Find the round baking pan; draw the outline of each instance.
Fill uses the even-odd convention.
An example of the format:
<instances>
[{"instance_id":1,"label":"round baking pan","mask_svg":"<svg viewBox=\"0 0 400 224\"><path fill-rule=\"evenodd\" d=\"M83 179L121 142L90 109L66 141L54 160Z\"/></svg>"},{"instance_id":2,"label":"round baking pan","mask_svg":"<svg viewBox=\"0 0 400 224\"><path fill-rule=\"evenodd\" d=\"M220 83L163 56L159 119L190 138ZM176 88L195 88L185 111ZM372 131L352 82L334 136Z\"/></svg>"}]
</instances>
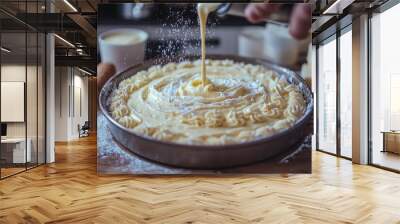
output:
<instances>
[{"instance_id":1,"label":"round baking pan","mask_svg":"<svg viewBox=\"0 0 400 224\"><path fill-rule=\"evenodd\" d=\"M122 80L134 75L140 71L145 70L154 65L162 65L171 62L179 62L185 60L195 60L199 58L198 56L186 56L167 59L158 59L150 60L132 67L114 76L106 82L100 93L99 100L100 109L108 122L108 127L115 140L133 153L150 160L160 163L179 167L201 169L213 169L230 167L249 164L261 161L292 149L303 140L310 132L309 125L312 119L313 109L313 103L312 94L305 82L299 75L290 70L261 59L249 58L237 56L225 55L207 55L207 59L215 59L219 60L228 59L249 64L261 65L276 72L290 83L295 84L303 94L306 101L306 110L302 117L290 128L282 131L271 136L244 143L225 145L196 145L182 144L162 141L146 136L138 134L116 122L112 117L109 110L110 96L112 92Z\"/></svg>"}]
</instances>

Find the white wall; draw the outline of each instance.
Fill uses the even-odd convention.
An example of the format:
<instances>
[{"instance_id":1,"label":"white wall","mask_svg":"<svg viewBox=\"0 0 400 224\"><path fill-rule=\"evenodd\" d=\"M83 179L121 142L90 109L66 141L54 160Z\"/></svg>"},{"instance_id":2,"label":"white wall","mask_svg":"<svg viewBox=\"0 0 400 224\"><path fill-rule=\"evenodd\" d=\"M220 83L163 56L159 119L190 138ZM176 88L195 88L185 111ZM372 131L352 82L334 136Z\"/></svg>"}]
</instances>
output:
<instances>
[{"instance_id":1,"label":"white wall","mask_svg":"<svg viewBox=\"0 0 400 224\"><path fill-rule=\"evenodd\" d=\"M26 72L25 70L25 66L19 65L15 64L17 65L2 65L1 68L1 81L18 81L25 82L25 76ZM20 122L16 123L7 123L7 137L25 137L25 123L23 122ZM5 109L7 108L1 108L1 110ZM30 69L29 67L28 70Z\"/></svg>"},{"instance_id":2,"label":"white wall","mask_svg":"<svg viewBox=\"0 0 400 224\"><path fill-rule=\"evenodd\" d=\"M56 88L55 95L55 141L68 141L76 139L79 137L78 129L78 125L83 125L88 119L88 78L84 76L80 71L75 68L67 67L56 67L56 80L55 84Z\"/></svg>"},{"instance_id":3,"label":"white wall","mask_svg":"<svg viewBox=\"0 0 400 224\"><path fill-rule=\"evenodd\" d=\"M1 81L11 81L26 82L26 107L21 110L26 110L27 120L23 122L7 122L7 138L25 138L26 135L31 144L33 162L36 162L36 158L39 158L38 162L43 163L44 161L44 149L45 145L44 138L45 133L44 128L45 123L44 118L44 96L43 81L44 75L40 66L38 68L38 72L36 66L27 66L19 64L3 64L1 67ZM11 108L1 108L1 110L7 110ZM40 153L38 157L36 153Z\"/></svg>"},{"instance_id":4,"label":"white wall","mask_svg":"<svg viewBox=\"0 0 400 224\"><path fill-rule=\"evenodd\" d=\"M68 73L68 67L56 67L55 70L55 115L55 141L68 141L68 122L69 112L68 110L69 106L68 102L69 98L68 93L69 92L68 87L70 83Z\"/></svg>"},{"instance_id":5,"label":"white wall","mask_svg":"<svg viewBox=\"0 0 400 224\"><path fill-rule=\"evenodd\" d=\"M79 73L79 75L74 74L74 90L73 94L76 94L73 96L74 100L73 116L72 123L72 132L71 134L73 138L77 138L79 134L78 131L78 125L83 125L85 121L88 121L88 78L80 75L83 73Z\"/></svg>"},{"instance_id":6,"label":"white wall","mask_svg":"<svg viewBox=\"0 0 400 224\"><path fill-rule=\"evenodd\" d=\"M7 65L1 65L1 81L11 81L26 82L25 78L26 72L26 68L28 73L28 83L31 88L27 88L27 106L31 107L27 112L36 111L37 102L36 95L36 80L31 78L30 75L33 74L36 76L36 66L27 66L27 69L24 65L12 64ZM12 122L7 124L7 133L8 137L25 137L25 122ZM32 127L36 130L36 123L37 117L36 113L27 113L27 118L29 123L27 128ZM3 110L7 110L7 108L0 108ZM29 136L29 129L28 131L28 138Z\"/></svg>"}]
</instances>

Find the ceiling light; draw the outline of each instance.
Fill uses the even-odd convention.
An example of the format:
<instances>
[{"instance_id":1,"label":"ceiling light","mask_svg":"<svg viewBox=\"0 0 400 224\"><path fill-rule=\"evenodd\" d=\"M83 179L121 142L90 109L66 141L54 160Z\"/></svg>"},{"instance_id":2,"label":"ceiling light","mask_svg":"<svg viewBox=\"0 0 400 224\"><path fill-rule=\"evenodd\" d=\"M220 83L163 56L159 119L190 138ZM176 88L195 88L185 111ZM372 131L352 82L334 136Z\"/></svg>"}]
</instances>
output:
<instances>
[{"instance_id":1,"label":"ceiling light","mask_svg":"<svg viewBox=\"0 0 400 224\"><path fill-rule=\"evenodd\" d=\"M340 1L341 0L337 0L332 4L325 10L324 11L322 14L326 14L331 13L332 9L336 9L334 8L338 6L337 5Z\"/></svg>"},{"instance_id":2,"label":"ceiling light","mask_svg":"<svg viewBox=\"0 0 400 224\"><path fill-rule=\"evenodd\" d=\"M78 55L84 55L84 53L83 49L79 48L77 48L76 51Z\"/></svg>"},{"instance_id":3,"label":"ceiling light","mask_svg":"<svg viewBox=\"0 0 400 224\"><path fill-rule=\"evenodd\" d=\"M84 73L91 76L92 74L93 76L93 74L89 72L78 67L78 71L79 70Z\"/></svg>"},{"instance_id":4,"label":"ceiling light","mask_svg":"<svg viewBox=\"0 0 400 224\"><path fill-rule=\"evenodd\" d=\"M10 53L12 51L4 47L1 47L1 49L0 47L1 51L3 51L7 53Z\"/></svg>"},{"instance_id":5,"label":"ceiling light","mask_svg":"<svg viewBox=\"0 0 400 224\"><path fill-rule=\"evenodd\" d=\"M63 0L65 4L67 4L74 12L78 12L78 10L67 0Z\"/></svg>"},{"instance_id":6,"label":"ceiling light","mask_svg":"<svg viewBox=\"0 0 400 224\"><path fill-rule=\"evenodd\" d=\"M344 9L346 8L354 2L356 0L337 0L327 8L322 14L342 14Z\"/></svg>"},{"instance_id":7,"label":"ceiling light","mask_svg":"<svg viewBox=\"0 0 400 224\"><path fill-rule=\"evenodd\" d=\"M53 35L62 41L66 44L73 48L75 48L75 45L65 39L60 36L56 34Z\"/></svg>"}]
</instances>

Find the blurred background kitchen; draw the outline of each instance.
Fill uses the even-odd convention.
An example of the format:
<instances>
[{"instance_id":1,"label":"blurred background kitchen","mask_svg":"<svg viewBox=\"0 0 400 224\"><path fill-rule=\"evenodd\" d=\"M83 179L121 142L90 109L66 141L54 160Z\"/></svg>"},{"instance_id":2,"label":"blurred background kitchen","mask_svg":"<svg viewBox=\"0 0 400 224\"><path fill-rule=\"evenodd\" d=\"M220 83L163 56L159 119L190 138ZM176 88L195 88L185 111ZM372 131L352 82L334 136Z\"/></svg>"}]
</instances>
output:
<instances>
[{"instance_id":1,"label":"blurred background kitchen","mask_svg":"<svg viewBox=\"0 0 400 224\"><path fill-rule=\"evenodd\" d=\"M273 15L274 21L284 21L281 23L269 23L263 22L254 24L249 22L245 17L236 15L242 13L247 3L235 3L231 4L222 4L220 8L227 7L210 14L208 18L206 42L207 48L207 54L227 54L244 56L256 58L267 58L285 66L299 70L306 61L308 46L311 40L311 32L309 38L299 41L288 35L285 25L289 19L289 15L282 12ZM200 32L196 4L180 3L173 4L131 3L123 4L103 4L98 7L98 24L97 29L98 35L113 29L124 28L133 28L143 30L149 34L146 51L146 59L178 55L200 55Z\"/></svg>"}]
</instances>

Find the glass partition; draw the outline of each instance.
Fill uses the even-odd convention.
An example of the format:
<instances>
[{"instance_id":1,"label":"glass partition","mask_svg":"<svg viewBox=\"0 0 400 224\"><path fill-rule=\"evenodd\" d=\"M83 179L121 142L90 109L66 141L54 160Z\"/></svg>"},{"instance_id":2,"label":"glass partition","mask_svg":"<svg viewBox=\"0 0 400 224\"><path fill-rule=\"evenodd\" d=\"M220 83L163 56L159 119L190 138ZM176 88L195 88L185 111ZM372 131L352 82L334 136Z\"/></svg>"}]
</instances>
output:
<instances>
[{"instance_id":1,"label":"glass partition","mask_svg":"<svg viewBox=\"0 0 400 224\"><path fill-rule=\"evenodd\" d=\"M0 11L0 45L1 49L0 66L0 88L1 92L0 103L1 138L0 151L0 177L1 179L37 166L37 165L45 163L45 65L46 54L45 49L46 40L44 34L32 27L17 19L11 14L7 14ZM23 12L36 13L43 9L42 5L45 1L31 1L26 5L27 1L19 1L17 5L20 12L19 16L24 16ZM0 2L0 7L10 7L15 5L8 5L4 2ZM17 25L10 26L11 22Z\"/></svg>"},{"instance_id":2,"label":"glass partition","mask_svg":"<svg viewBox=\"0 0 400 224\"><path fill-rule=\"evenodd\" d=\"M27 142L28 146L27 150L32 152L30 154L31 159L27 164L28 168L33 167L37 165L38 155L38 138L37 140L38 124L38 88L37 83L38 85L38 51L37 46L38 36L36 32L28 32L27 35L27 50L28 54L27 69L27 96L26 100L27 124Z\"/></svg>"},{"instance_id":3,"label":"glass partition","mask_svg":"<svg viewBox=\"0 0 400 224\"><path fill-rule=\"evenodd\" d=\"M27 136L26 110L27 70L27 50L26 46L27 36L25 32L3 32L1 35L1 44L2 48L8 51L2 50L1 63L1 104L0 108L1 112L2 135L1 146L2 168L1 173L3 178L22 171L26 170L26 164L31 161L31 157L30 144L26 142Z\"/></svg>"},{"instance_id":4,"label":"glass partition","mask_svg":"<svg viewBox=\"0 0 400 224\"><path fill-rule=\"evenodd\" d=\"M37 118L37 159L38 165L45 163L46 159L45 127L46 121L45 113L46 109L45 106L46 106L45 102L46 96L46 78L45 74L46 56L45 48L46 42L45 34L39 32L38 37L38 63L37 67L38 71L37 80L37 102L38 100L37 113L38 117Z\"/></svg>"}]
</instances>

